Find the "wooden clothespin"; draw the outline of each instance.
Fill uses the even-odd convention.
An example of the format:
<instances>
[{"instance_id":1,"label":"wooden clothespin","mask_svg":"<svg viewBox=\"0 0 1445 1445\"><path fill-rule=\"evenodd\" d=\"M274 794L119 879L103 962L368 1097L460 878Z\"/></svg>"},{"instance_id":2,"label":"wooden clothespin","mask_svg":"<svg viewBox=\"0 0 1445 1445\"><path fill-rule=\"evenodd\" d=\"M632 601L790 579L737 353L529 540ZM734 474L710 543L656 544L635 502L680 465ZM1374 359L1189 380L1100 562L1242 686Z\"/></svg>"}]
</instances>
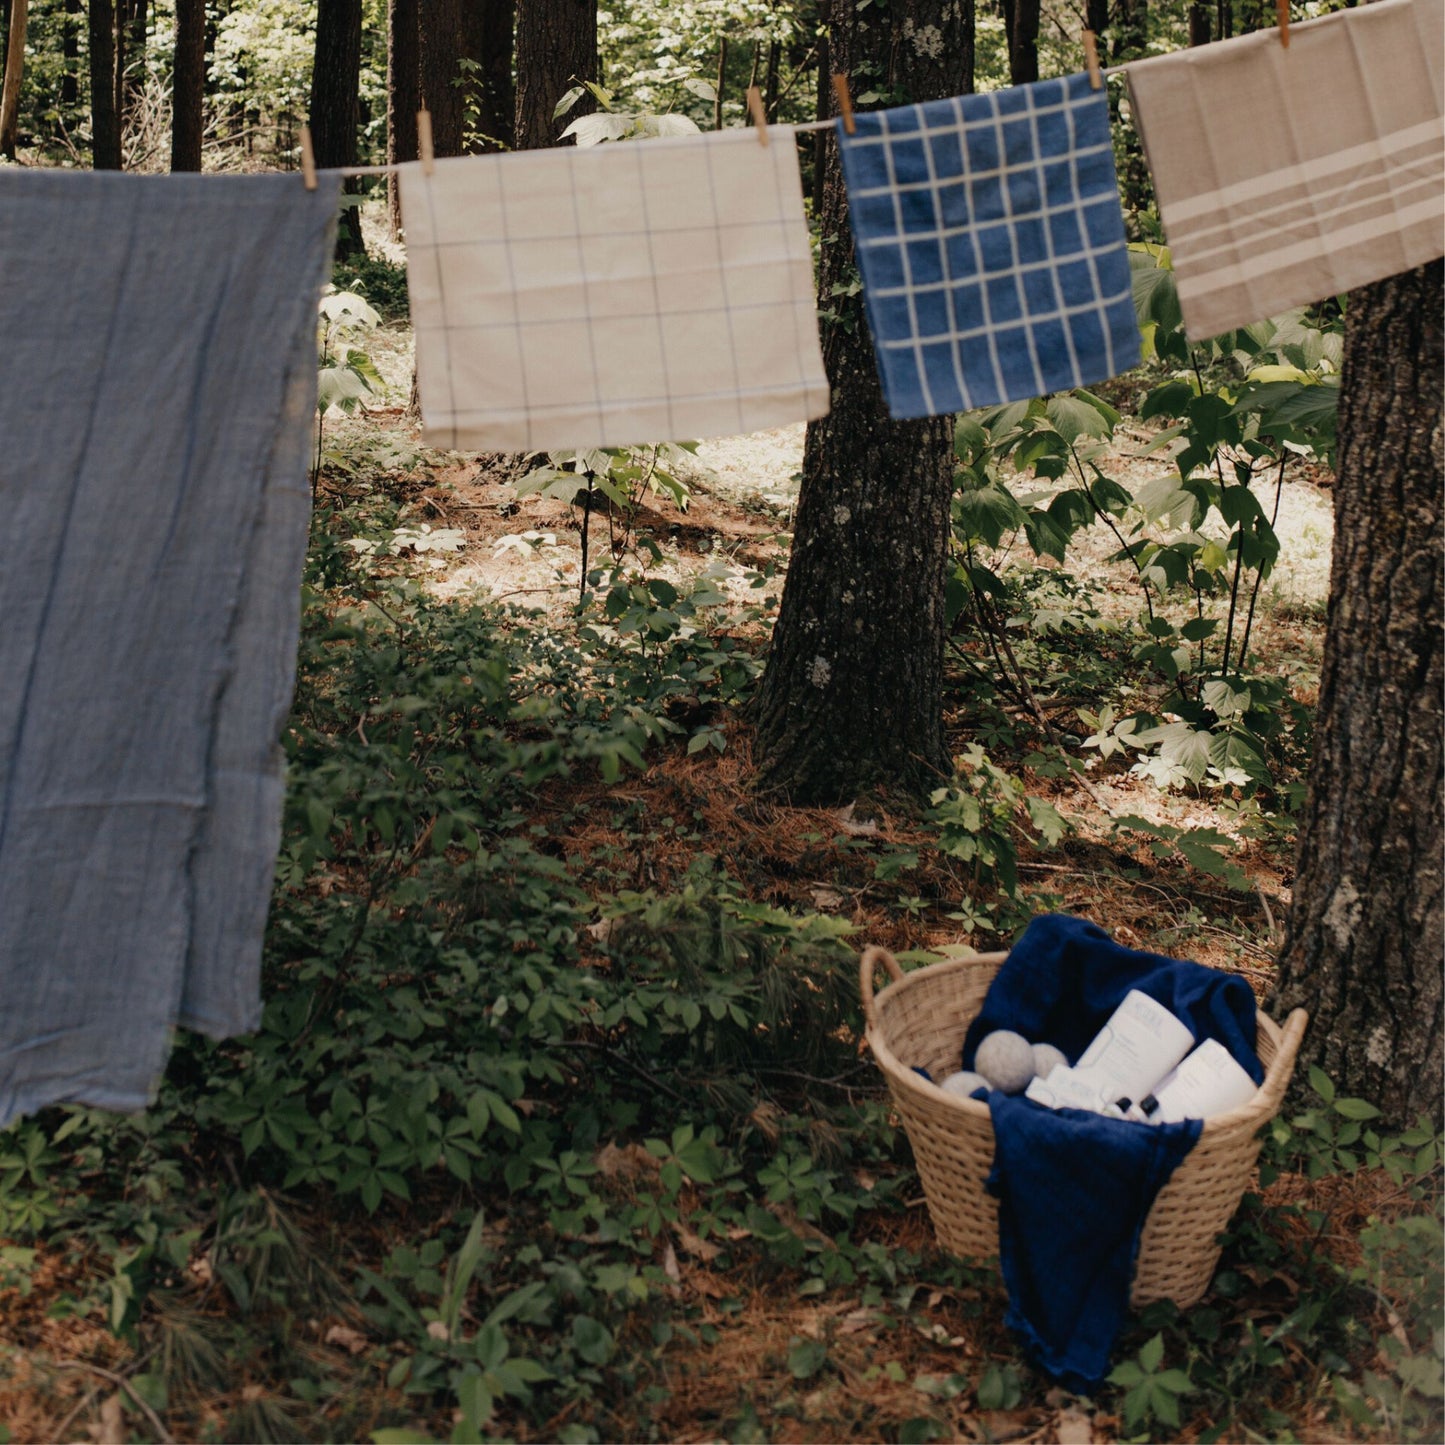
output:
<instances>
[{"instance_id":1,"label":"wooden clothespin","mask_svg":"<svg viewBox=\"0 0 1445 1445\"><path fill-rule=\"evenodd\" d=\"M768 123L759 88L754 85L748 87L746 93L748 112L758 131L759 144L764 147L768 146Z\"/></svg>"},{"instance_id":2,"label":"wooden clothespin","mask_svg":"<svg viewBox=\"0 0 1445 1445\"><path fill-rule=\"evenodd\" d=\"M1276 0L1277 16L1280 42L1283 48L1288 48L1290 42L1289 31L1290 13L1289 0Z\"/></svg>"},{"instance_id":3,"label":"wooden clothespin","mask_svg":"<svg viewBox=\"0 0 1445 1445\"><path fill-rule=\"evenodd\" d=\"M856 126L847 76L840 73L834 73L831 78L837 99L845 133L851 135L856 134Z\"/></svg>"},{"instance_id":4,"label":"wooden clothespin","mask_svg":"<svg viewBox=\"0 0 1445 1445\"><path fill-rule=\"evenodd\" d=\"M300 145L301 163L304 186L309 191L316 191L318 184L312 139L309 125L303 124L300 128Z\"/></svg>"},{"instance_id":5,"label":"wooden clothespin","mask_svg":"<svg viewBox=\"0 0 1445 1445\"><path fill-rule=\"evenodd\" d=\"M1097 91L1103 88L1103 80L1100 67L1095 34L1092 30L1086 29L1082 33L1083 47L1091 89Z\"/></svg>"},{"instance_id":6,"label":"wooden clothespin","mask_svg":"<svg viewBox=\"0 0 1445 1445\"><path fill-rule=\"evenodd\" d=\"M429 110L423 109L417 113L417 125L419 154L424 174L428 176L433 175L435 158L434 154L432 126Z\"/></svg>"}]
</instances>

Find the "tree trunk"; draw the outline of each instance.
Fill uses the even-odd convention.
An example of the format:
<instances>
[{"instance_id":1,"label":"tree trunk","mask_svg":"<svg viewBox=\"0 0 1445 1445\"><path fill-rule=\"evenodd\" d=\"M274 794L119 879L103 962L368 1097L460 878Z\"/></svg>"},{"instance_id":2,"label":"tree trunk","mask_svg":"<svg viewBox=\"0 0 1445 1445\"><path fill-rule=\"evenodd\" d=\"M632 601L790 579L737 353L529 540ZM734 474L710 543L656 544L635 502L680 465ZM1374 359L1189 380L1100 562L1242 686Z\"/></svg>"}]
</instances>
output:
<instances>
[{"instance_id":1,"label":"tree trunk","mask_svg":"<svg viewBox=\"0 0 1445 1445\"><path fill-rule=\"evenodd\" d=\"M1445 433L1442 429L1442 263L1438 262L1353 293L1349 299L1339 422L1340 441L1330 599L1310 785L1302 823L1293 896L1274 999L1281 1009L1304 1005L1312 1015L1301 1058L1322 1068L1343 1092L1379 1105L1389 1127L1409 1125L1423 1111L1440 1127L1442 1116L1442 725L1442 471L1445 467Z\"/></svg>"},{"instance_id":2,"label":"tree trunk","mask_svg":"<svg viewBox=\"0 0 1445 1445\"><path fill-rule=\"evenodd\" d=\"M81 17L83 13L82 0L64 0L64 16L62 38L63 74L61 79L60 98L64 106L75 106L79 103L80 93L79 79L81 50L80 43Z\"/></svg>"},{"instance_id":3,"label":"tree trunk","mask_svg":"<svg viewBox=\"0 0 1445 1445\"><path fill-rule=\"evenodd\" d=\"M110 0L90 0L88 15L89 63L91 98L93 168L99 170L118 170L122 168L121 135L116 104L115 71L116 57L114 9Z\"/></svg>"},{"instance_id":4,"label":"tree trunk","mask_svg":"<svg viewBox=\"0 0 1445 1445\"><path fill-rule=\"evenodd\" d=\"M388 0L388 70L387 163L392 166L414 160L418 157L417 113L421 106L419 43L418 0ZM394 173L388 176L388 207L393 240L400 236L402 227L397 179Z\"/></svg>"},{"instance_id":5,"label":"tree trunk","mask_svg":"<svg viewBox=\"0 0 1445 1445\"><path fill-rule=\"evenodd\" d=\"M199 172L202 168L202 146L206 73L205 47L206 29L205 0L175 0L175 51L173 77L173 115L171 168L173 172Z\"/></svg>"},{"instance_id":6,"label":"tree trunk","mask_svg":"<svg viewBox=\"0 0 1445 1445\"><path fill-rule=\"evenodd\" d=\"M3 86L0 86L0 154L15 160L18 140L18 117L20 92L23 75L25 44L28 14L28 0L13 0L9 19L7 45L4 60Z\"/></svg>"},{"instance_id":7,"label":"tree trunk","mask_svg":"<svg viewBox=\"0 0 1445 1445\"><path fill-rule=\"evenodd\" d=\"M856 275L837 147L826 152L818 310L841 313L840 320L825 323L824 350L834 402L830 415L809 425L794 540L782 605L755 709L760 784L802 803L842 801L881 781L921 791L950 771L941 720L945 623L944 588L952 491L952 418L897 422L887 418L860 298L833 292ZM897 0L889 7L833 6L829 67L848 74L881 74L919 101L972 91L973 8L943 0Z\"/></svg>"},{"instance_id":8,"label":"tree trunk","mask_svg":"<svg viewBox=\"0 0 1445 1445\"><path fill-rule=\"evenodd\" d=\"M819 9L817 80L815 104L815 120L825 120L830 114L833 105L831 78L832 68L828 36L828 15L827 0L822 0ZM821 217L827 154L834 142L826 130L813 132L812 155L812 172L810 192L814 217Z\"/></svg>"},{"instance_id":9,"label":"tree trunk","mask_svg":"<svg viewBox=\"0 0 1445 1445\"><path fill-rule=\"evenodd\" d=\"M1211 40L1211 20L1208 8L1203 4L1191 4L1188 10L1189 44L1191 48L1209 44Z\"/></svg>"},{"instance_id":10,"label":"tree trunk","mask_svg":"<svg viewBox=\"0 0 1445 1445\"><path fill-rule=\"evenodd\" d=\"M1017 85L1038 81L1038 39L1040 22L1041 0L1013 0L1013 15L1009 38L1010 84Z\"/></svg>"},{"instance_id":11,"label":"tree trunk","mask_svg":"<svg viewBox=\"0 0 1445 1445\"><path fill-rule=\"evenodd\" d=\"M319 0L309 122L317 168L336 168L356 165L359 100L362 0ZM365 254L357 205L344 207L335 245L338 259Z\"/></svg>"},{"instance_id":12,"label":"tree trunk","mask_svg":"<svg viewBox=\"0 0 1445 1445\"><path fill-rule=\"evenodd\" d=\"M467 148L473 152L492 152L512 148L515 132L515 87L512 70L516 11L515 0L469 0L464 17L465 56L477 66L471 88L477 107L476 133L466 138Z\"/></svg>"},{"instance_id":13,"label":"tree trunk","mask_svg":"<svg viewBox=\"0 0 1445 1445\"><path fill-rule=\"evenodd\" d=\"M580 80L600 81L597 41L597 0L516 0L516 107L515 142L517 150L550 146L570 121L595 109L591 95L584 95L563 118L553 120L555 108L565 92Z\"/></svg>"},{"instance_id":14,"label":"tree trunk","mask_svg":"<svg viewBox=\"0 0 1445 1445\"><path fill-rule=\"evenodd\" d=\"M463 0L418 0L420 46L419 57L422 106L430 112L434 156L456 156L462 154L465 98L461 83L463 77L460 63L464 48Z\"/></svg>"},{"instance_id":15,"label":"tree trunk","mask_svg":"<svg viewBox=\"0 0 1445 1445\"><path fill-rule=\"evenodd\" d=\"M149 0L123 0L117 16L120 33L118 40L123 36L123 46L118 44L118 66L119 102L122 115L134 109L144 89Z\"/></svg>"},{"instance_id":16,"label":"tree trunk","mask_svg":"<svg viewBox=\"0 0 1445 1445\"><path fill-rule=\"evenodd\" d=\"M1085 7L1085 26L1098 36L1109 26L1109 0L1086 0Z\"/></svg>"}]
</instances>

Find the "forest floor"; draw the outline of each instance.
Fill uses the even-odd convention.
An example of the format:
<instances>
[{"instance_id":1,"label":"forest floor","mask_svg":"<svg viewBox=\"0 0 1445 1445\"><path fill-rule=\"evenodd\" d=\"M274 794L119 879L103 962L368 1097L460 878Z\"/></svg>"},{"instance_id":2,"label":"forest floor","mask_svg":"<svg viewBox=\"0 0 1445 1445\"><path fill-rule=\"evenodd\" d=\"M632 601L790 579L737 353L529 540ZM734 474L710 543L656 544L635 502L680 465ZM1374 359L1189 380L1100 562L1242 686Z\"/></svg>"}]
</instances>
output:
<instances>
[{"instance_id":1,"label":"forest floor","mask_svg":"<svg viewBox=\"0 0 1445 1445\"><path fill-rule=\"evenodd\" d=\"M748 1255L749 1228L707 1197L690 1175L678 1194L676 1223L657 1233L648 1285L670 1312L648 1337L625 1335L633 1364L609 1381L609 1366L553 1413L499 1405L486 1437L544 1439L1052 1441L1072 1445L1128 1439L1428 1440L1438 1425L1438 1406L1357 1392L1341 1403L1340 1370L1389 1381L1394 1360L1383 1343L1409 1343L1396 1297L1311 1291L1360 1269L1362 1230L1420 1209L1418 1198L1385 1170L1284 1172L1253 1203L1218 1282L1189 1323L1159 1307L1134 1324L1115 1357L1132 1361L1141 1384L1120 1383L1095 1400L1057 1389L1022 1363L1002 1323L1005 1300L994 1275L951 1262L935 1248L925 1205L905 1164L851 1162L837 1177L863 1201L844 1232L770 1184L767 1207L791 1243ZM174 1355L178 1318L224 1315L242 1334L260 1330L243 1305L221 1305L209 1261L219 1256L185 1245L164 1319L112 1332L126 1257L96 1246L51 1249L43 1237L0 1239L0 1440L468 1438L454 1401L401 1394L394 1344L372 1316L318 1298L266 1317L247 1365L221 1377ZM751 790L750 733L735 711L714 718L721 748L650 752L645 766L611 782L581 771L540 791L525 827L554 840L575 881L609 889L680 890L703 847L750 901L845 924L850 946L878 942L905 956L1006 943L1008 925L969 911L958 878L916 810L875 795L851 808L793 808ZM1030 701L1002 688L981 704L963 683L950 689L949 740L956 751L988 739L989 754L1052 804L1070 830L1052 848L1019 842L1022 911L1064 910L1091 918L1128 945L1174 954L1243 974L1263 1001L1290 898L1292 833L1286 821L1233 805L1229 788L1165 790L1115 756L1076 770L1041 762L1052 747L1080 754L1100 697L1055 673ZM355 418L327 423L328 442L396 503L397 567L456 607L491 601L518 609L515 626L567 638L578 626L583 513L540 494L518 496L511 462L421 450L400 399L410 355L404 328L384 328L373 345L395 393ZM754 649L767 634L758 608L777 599L784 576L800 464L802 428L702 444L682 479L690 497L684 511L665 496L650 496L625 516L597 511L588 519L589 567L610 556L627 567L645 533L662 552L647 569L679 586L706 573L730 600L711 612L708 627ZM1262 596L1259 667L1287 678L1296 701L1311 703L1318 682L1330 553L1330 477L1300 467L1277 497L1282 562ZM407 1244L453 1227L457 1194L348 1219L335 1259L357 1270L387 1270ZM1126 568L1106 561L1115 544L1103 531L1083 537L1070 569L1103 619L1131 623L1139 612L1138 589ZM658 1179L656 1152L617 1138L598 1147L591 1168L613 1192L642 1198ZM1156 837L1120 820L1205 833L1246 877L1245 887L1191 868ZM1324 1310L1359 1309L1356 1356L1347 1364L1312 1335ZM860 1042L837 1091L885 1116L881 1080ZM1163 467L1133 427L1111 460L1114 473L1136 484ZM324 1194L296 1204L294 1226L309 1238L337 1230ZM776 1143L783 1115L764 1099L750 1116L750 1137ZM323 472L322 496L356 491L355 470ZM506 1215L500 1182L489 1181L480 1198ZM1173 1371L1161 1370L1153 1339L1166 1339ZM594 938L607 939L603 888ZM283 1193L258 1189L279 1210Z\"/></svg>"}]
</instances>

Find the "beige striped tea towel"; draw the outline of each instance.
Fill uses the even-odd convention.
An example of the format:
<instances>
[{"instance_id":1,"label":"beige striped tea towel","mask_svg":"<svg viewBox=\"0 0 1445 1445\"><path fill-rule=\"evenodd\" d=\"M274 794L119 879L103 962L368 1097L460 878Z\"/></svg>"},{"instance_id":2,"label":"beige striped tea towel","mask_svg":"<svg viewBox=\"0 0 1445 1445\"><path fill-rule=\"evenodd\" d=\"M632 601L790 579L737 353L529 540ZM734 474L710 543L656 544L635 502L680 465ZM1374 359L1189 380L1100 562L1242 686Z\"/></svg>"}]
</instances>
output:
<instances>
[{"instance_id":1,"label":"beige striped tea towel","mask_svg":"<svg viewBox=\"0 0 1445 1445\"><path fill-rule=\"evenodd\" d=\"M418 162L401 167L400 180L425 441L446 448L521 451L612 446L750 432L823 415L830 403L818 336L810 255L795 146L790 129L775 126L765 147L751 128L686 137L437 160L429 177Z\"/></svg>"},{"instance_id":2,"label":"beige striped tea towel","mask_svg":"<svg viewBox=\"0 0 1445 1445\"><path fill-rule=\"evenodd\" d=\"M1269 30L1129 65L1128 80L1171 251L1187 334L1203 339L1417 266L1445 254L1445 126L1442 122L1442 56L1445 52L1445 4L1440 0L1381 0L1290 27L1288 48Z\"/></svg>"}]
</instances>

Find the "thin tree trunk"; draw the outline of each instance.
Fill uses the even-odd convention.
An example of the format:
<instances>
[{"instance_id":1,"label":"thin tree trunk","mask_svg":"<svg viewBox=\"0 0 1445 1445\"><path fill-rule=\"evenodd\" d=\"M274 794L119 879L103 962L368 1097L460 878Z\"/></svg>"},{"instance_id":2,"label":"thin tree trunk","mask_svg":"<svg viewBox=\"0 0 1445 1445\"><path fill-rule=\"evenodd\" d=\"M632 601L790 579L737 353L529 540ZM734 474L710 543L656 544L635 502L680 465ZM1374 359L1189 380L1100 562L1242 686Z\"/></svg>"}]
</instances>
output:
<instances>
[{"instance_id":1,"label":"thin tree trunk","mask_svg":"<svg viewBox=\"0 0 1445 1445\"><path fill-rule=\"evenodd\" d=\"M392 166L417 159L418 154L417 113L421 106L419 46L418 0L388 0L388 70L387 163ZM402 227L399 190L395 173L388 176L388 209L393 240L400 236Z\"/></svg>"},{"instance_id":2,"label":"thin tree trunk","mask_svg":"<svg viewBox=\"0 0 1445 1445\"><path fill-rule=\"evenodd\" d=\"M464 16L466 57L477 66L471 87L477 106L476 132L466 138L467 150L474 152L493 152L512 148L515 131L515 87L512 68L513 64L516 9L515 0L470 0Z\"/></svg>"},{"instance_id":3,"label":"thin tree trunk","mask_svg":"<svg viewBox=\"0 0 1445 1445\"><path fill-rule=\"evenodd\" d=\"M722 34L719 38L718 58L715 85L714 110L714 130L720 130L723 125L723 115L726 63L728 43L726 36Z\"/></svg>"},{"instance_id":4,"label":"thin tree trunk","mask_svg":"<svg viewBox=\"0 0 1445 1445\"><path fill-rule=\"evenodd\" d=\"M460 62L464 51L463 0L419 0L420 70L421 99L431 118L434 154L438 156L456 156L462 154L465 103Z\"/></svg>"},{"instance_id":5,"label":"thin tree trunk","mask_svg":"<svg viewBox=\"0 0 1445 1445\"><path fill-rule=\"evenodd\" d=\"M148 36L149 0L127 0L123 20L126 38L124 65L121 81L124 109L128 112L134 109L145 87L145 66Z\"/></svg>"},{"instance_id":6,"label":"thin tree trunk","mask_svg":"<svg viewBox=\"0 0 1445 1445\"><path fill-rule=\"evenodd\" d=\"M199 172L202 168L202 147L206 74L205 44L206 34L205 0L175 0L175 48L173 78L173 106L171 170L175 172Z\"/></svg>"},{"instance_id":7,"label":"thin tree trunk","mask_svg":"<svg viewBox=\"0 0 1445 1445\"><path fill-rule=\"evenodd\" d=\"M1190 4L1188 11L1189 44L1191 48L1209 44L1211 40L1211 23L1209 10L1205 4Z\"/></svg>"},{"instance_id":8,"label":"thin tree trunk","mask_svg":"<svg viewBox=\"0 0 1445 1445\"><path fill-rule=\"evenodd\" d=\"M822 120L830 116L834 103L831 81L833 71L827 26L828 22L827 0L823 0L819 9L818 62L815 110L815 119ZM814 217L819 217L822 213L827 154L833 142L827 131L821 130L813 133L811 196Z\"/></svg>"},{"instance_id":9,"label":"thin tree trunk","mask_svg":"<svg viewBox=\"0 0 1445 1445\"><path fill-rule=\"evenodd\" d=\"M834 404L828 417L809 424L795 535L782 605L755 710L760 786L783 791L797 802L840 801L879 781L920 791L949 771L941 719L945 625L944 586L952 489L952 418L893 422L886 415L860 299L833 292L856 273L837 147L828 147L823 194L818 309L845 313L824 330L824 351ZM834 6L829 68L854 75L875 67L919 101L972 90L973 11L942 0L897 0L889 7Z\"/></svg>"},{"instance_id":10,"label":"thin tree trunk","mask_svg":"<svg viewBox=\"0 0 1445 1445\"><path fill-rule=\"evenodd\" d=\"M1042 0L1013 0L1013 17L1009 40L1010 81L1015 85L1031 83L1038 80L1038 40Z\"/></svg>"},{"instance_id":11,"label":"thin tree trunk","mask_svg":"<svg viewBox=\"0 0 1445 1445\"><path fill-rule=\"evenodd\" d=\"M62 35L62 52L64 69L61 81L60 95L62 104L66 106L75 106L79 103L80 93L79 81L81 48L80 43L81 18L83 11L81 0L64 0L64 17Z\"/></svg>"},{"instance_id":12,"label":"thin tree trunk","mask_svg":"<svg viewBox=\"0 0 1445 1445\"><path fill-rule=\"evenodd\" d=\"M336 168L356 165L359 121L359 94L362 0L321 0L318 7L315 56L312 79L310 118L314 155L318 168ZM343 210L335 248L338 258L366 254L360 228L359 209L354 203Z\"/></svg>"},{"instance_id":13,"label":"thin tree trunk","mask_svg":"<svg viewBox=\"0 0 1445 1445\"><path fill-rule=\"evenodd\" d=\"M114 11L110 0L90 0L88 15L89 58L92 128L92 164L96 170L120 170L122 166L120 125L116 107L115 72L116 55Z\"/></svg>"},{"instance_id":14,"label":"thin tree trunk","mask_svg":"<svg viewBox=\"0 0 1445 1445\"><path fill-rule=\"evenodd\" d=\"M579 81L600 79L597 39L597 0L517 0L516 57L517 78L515 143L518 150L550 146L571 120L596 110L591 95L584 95L563 118L553 120L556 106L569 88Z\"/></svg>"},{"instance_id":15,"label":"thin tree trunk","mask_svg":"<svg viewBox=\"0 0 1445 1445\"><path fill-rule=\"evenodd\" d=\"M12 0L4 65L3 86L0 86L0 153L14 161L16 155L18 140L18 121L20 92L23 76L25 43L28 14L28 0Z\"/></svg>"},{"instance_id":16,"label":"thin tree trunk","mask_svg":"<svg viewBox=\"0 0 1445 1445\"><path fill-rule=\"evenodd\" d=\"M1330 598L1310 785L1302 822L1293 897L1280 961L1275 1003L1312 1011L1301 1060L1320 1065L1344 1094L1362 1097L1382 1108L1388 1128L1409 1125L1420 1112L1442 1121L1442 741L1445 659L1442 655L1442 473L1445 469L1445 422L1442 418L1442 263L1438 262L1350 294L1339 420L1340 440Z\"/></svg>"}]
</instances>

